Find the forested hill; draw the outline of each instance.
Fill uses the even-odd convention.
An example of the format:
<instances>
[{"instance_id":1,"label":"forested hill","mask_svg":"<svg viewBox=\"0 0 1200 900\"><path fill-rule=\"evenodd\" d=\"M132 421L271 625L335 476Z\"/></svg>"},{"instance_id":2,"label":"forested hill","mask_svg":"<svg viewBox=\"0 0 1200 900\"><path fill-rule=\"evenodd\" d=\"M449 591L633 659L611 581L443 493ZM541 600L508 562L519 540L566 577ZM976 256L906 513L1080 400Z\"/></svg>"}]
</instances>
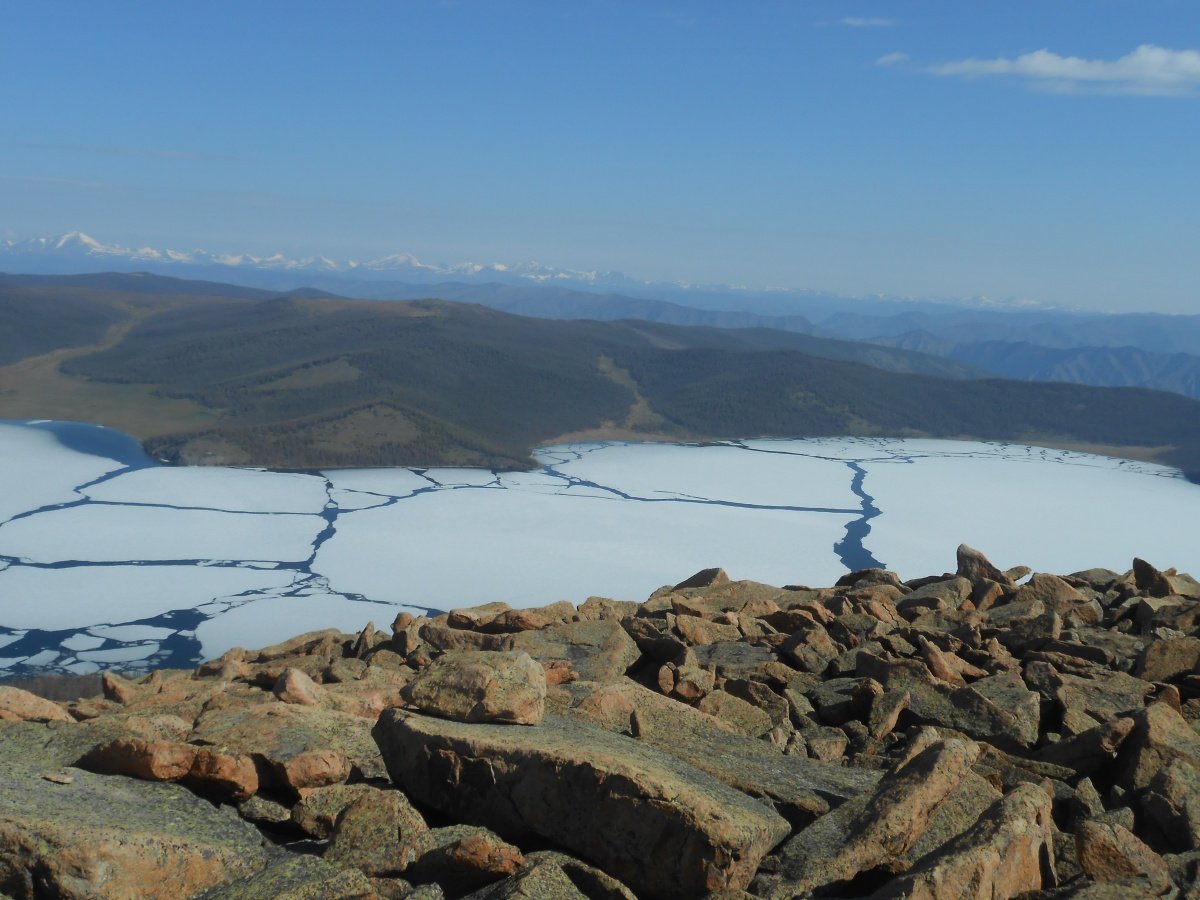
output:
<instances>
[{"instance_id":1,"label":"forested hill","mask_svg":"<svg viewBox=\"0 0 1200 900\"><path fill-rule=\"evenodd\" d=\"M250 293L222 296L219 287L132 292L111 284L101 288L0 284L0 364L0 417L56 417L98 421L136 433L152 451L179 461L265 465L285 468L401 464L528 465L530 448L564 436L655 437L685 439L846 434L954 436L1118 447L1200 471L1200 403L1167 393L975 379L973 369L923 354L766 329L691 328L638 321L605 322L528 319L472 305L433 301L384 303ZM55 347L53 321L74 323Z\"/></svg>"}]
</instances>

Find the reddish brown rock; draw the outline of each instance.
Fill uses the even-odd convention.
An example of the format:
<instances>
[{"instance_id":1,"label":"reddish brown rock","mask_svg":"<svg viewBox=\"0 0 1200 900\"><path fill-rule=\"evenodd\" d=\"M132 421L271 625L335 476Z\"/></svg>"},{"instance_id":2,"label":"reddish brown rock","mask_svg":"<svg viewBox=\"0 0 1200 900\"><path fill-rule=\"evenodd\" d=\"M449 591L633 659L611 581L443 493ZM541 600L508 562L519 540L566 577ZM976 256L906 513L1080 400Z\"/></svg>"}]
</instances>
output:
<instances>
[{"instance_id":1,"label":"reddish brown rock","mask_svg":"<svg viewBox=\"0 0 1200 900\"><path fill-rule=\"evenodd\" d=\"M21 689L0 685L0 720L46 722L56 721L65 722L75 721L62 706Z\"/></svg>"},{"instance_id":2,"label":"reddish brown rock","mask_svg":"<svg viewBox=\"0 0 1200 900\"><path fill-rule=\"evenodd\" d=\"M637 892L660 897L695 897L725 886L746 887L761 857L790 830L787 822L753 799L645 744L572 721L548 717L540 728L521 729L446 721L389 710L382 715L374 731L394 780L417 800L444 813L487 826L509 837L539 836L570 849L631 886Z\"/></svg>"},{"instance_id":3,"label":"reddish brown rock","mask_svg":"<svg viewBox=\"0 0 1200 900\"><path fill-rule=\"evenodd\" d=\"M289 667L285 669L273 686L273 692L276 698L285 703L307 706L321 706L322 690L309 675L298 669Z\"/></svg>"},{"instance_id":4,"label":"reddish brown rock","mask_svg":"<svg viewBox=\"0 0 1200 900\"><path fill-rule=\"evenodd\" d=\"M1021 894L1054 886L1056 881L1054 865L1054 826L1051 814L1051 798L1039 785L1022 784L987 810L969 830L920 862L906 874L891 881L874 894L875 898L908 898L912 900L941 900L952 897L986 897L992 900L1009 900Z\"/></svg>"},{"instance_id":5,"label":"reddish brown rock","mask_svg":"<svg viewBox=\"0 0 1200 900\"><path fill-rule=\"evenodd\" d=\"M1089 819L1078 826L1075 836L1076 849L1080 864L1086 874L1096 882L1118 882L1133 877L1145 877L1155 892L1164 894L1172 885L1166 862L1137 837L1119 824Z\"/></svg>"},{"instance_id":6,"label":"reddish brown rock","mask_svg":"<svg viewBox=\"0 0 1200 900\"><path fill-rule=\"evenodd\" d=\"M989 581L1002 585L1012 585L1013 581L1002 571L992 564L984 554L962 543L957 550L957 575L972 582Z\"/></svg>"},{"instance_id":7,"label":"reddish brown rock","mask_svg":"<svg viewBox=\"0 0 1200 900\"><path fill-rule=\"evenodd\" d=\"M425 821L402 793L392 790L374 790L354 800L338 817L324 859L337 865L357 869L367 875L385 877L401 874L422 852L428 831Z\"/></svg>"},{"instance_id":8,"label":"reddish brown rock","mask_svg":"<svg viewBox=\"0 0 1200 900\"><path fill-rule=\"evenodd\" d=\"M979 746L969 742L948 741L934 744L885 777L869 796L849 803L802 830L779 850L780 870L778 875L762 877L755 883L759 891L772 898L788 898L829 887L904 855L922 834L939 806L956 790L979 755Z\"/></svg>"},{"instance_id":9,"label":"reddish brown rock","mask_svg":"<svg viewBox=\"0 0 1200 900\"><path fill-rule=\"evenodd\" d=\"M245 755L221 752L205 747L197 748L195 759L184 780L187 785L202 794L233 802L248 799L258 791L259 779L256 767L252 759Z\"/></svg>"},{"instance_id":10,"label":"reddish brown rock","mask_svg":"<svg viewBox=\"0 0 1200 900\"><path fill-rule=\"evenodd\" d=\"M79 760L79 767L102 774L121 775L152 781L176 781L187 775L195 762L198 748L189 744L164 741L148 741L136 738L124 738L108 742L96 747Z\"/></svg>"},{"instance_id":11,"label":"reddish brown rock","mask_svg":"<svg viewBox=\"0 0 1200 900\"><path fill-rule=\"evenodd\" d=\"M402 690L405 701L426 713L460 721L536 725L542 720L547 686L544 668L524 652L463 651L442 656L425 669Z\"/></svg>"},{"instance_id":12,"label":"reddish brown rock","mask_svg":"<svg viewBox=\"0 0 1200 900\"><path fill-rule=\"evenodd\" d=\"M424 841L426 849L406 871L406 878L418 883L435 882L451 895L461 895L516 874L523 867L525 860L519 848L504 841L488 829L475 826L453 826L431 830Z\"/></svg>"}]
</instances>

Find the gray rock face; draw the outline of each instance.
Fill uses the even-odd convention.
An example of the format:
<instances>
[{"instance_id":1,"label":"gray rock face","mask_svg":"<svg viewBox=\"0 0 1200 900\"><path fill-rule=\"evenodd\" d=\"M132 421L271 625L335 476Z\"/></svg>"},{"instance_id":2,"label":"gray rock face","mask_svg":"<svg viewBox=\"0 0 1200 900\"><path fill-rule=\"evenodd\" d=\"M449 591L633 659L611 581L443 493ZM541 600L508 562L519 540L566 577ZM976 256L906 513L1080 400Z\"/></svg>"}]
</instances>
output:
<instances>
[{"instance_id":1,"label":"gray rock face","mask_svg":"<svg viewBox=\"0 0 1200 900\"><path fill-rule=\"evenodd\" d=\"M762 857L790 831L787 822L764 805L660 751L576 721L550 717L539 728L525 729L437 720L392 709L385 712L373 730L393 780L418 801L444 813L491 828L514 842L536 835L573 851L649 897L695 897L723 887L746 887Z\"/></svg>"}]
</instances>

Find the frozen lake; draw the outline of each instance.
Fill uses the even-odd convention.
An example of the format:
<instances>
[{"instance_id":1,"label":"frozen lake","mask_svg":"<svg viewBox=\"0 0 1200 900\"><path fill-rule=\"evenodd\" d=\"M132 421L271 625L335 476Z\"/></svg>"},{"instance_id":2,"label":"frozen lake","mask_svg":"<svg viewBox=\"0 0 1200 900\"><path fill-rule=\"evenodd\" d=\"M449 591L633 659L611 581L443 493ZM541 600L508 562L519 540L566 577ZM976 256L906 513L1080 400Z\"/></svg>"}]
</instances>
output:
<instances>
[{"instance_id":1,"label":"frozen lake","mask_svg":"<svg viewBox=\"0 0 1200 900\"><path fill-rule=\"evenodd\" d=\"M330 626L356 632L370 620L385 628L400 609L416 613L499 600L523 607L596 595L637 600L704 567L723 566L732 576L779 584L829 585L850 569L883 564L909 578L953 569L957 544L976 545L1000 565L1063 573L1099 565L1123 571L1137 554L1157 565L1200 572L1200 547L1193 538L1200 488L1167 467L1013 444L858 438L747 441L692 444L587 443L541 449L537 472L503 473L469 469L379 469L300 474L244 469L159 467L143 456L134 440L96 425L0 422L0 676L50 671L85 673L105 667L189 666L236 646L259 647L303 631Z\"/></svg>"}]
</instances>

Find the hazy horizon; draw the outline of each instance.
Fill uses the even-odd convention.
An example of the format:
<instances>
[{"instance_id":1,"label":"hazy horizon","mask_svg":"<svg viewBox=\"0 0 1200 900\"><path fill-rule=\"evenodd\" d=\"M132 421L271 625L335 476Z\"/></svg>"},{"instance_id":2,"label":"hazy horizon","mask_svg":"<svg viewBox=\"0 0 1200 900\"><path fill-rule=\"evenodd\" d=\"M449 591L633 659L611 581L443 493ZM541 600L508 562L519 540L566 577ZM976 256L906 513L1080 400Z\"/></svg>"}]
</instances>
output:
<instances>
[{"instance_id":1,"label":"hazy horizon","mask_svg":"<svg viewBox=\"0 0 1200 900\"><path fill-rule=\"evenodd\" d=\"M579 271L615 271L639 280L821 291L847 296L980 297L1095 310L1200 313L1200 227L1194 217L1200 54L1178 36L1200 34L1200 10L1167 0L1042 3L766 2L739 9L718 3L367 2L339 11L271 3L172 8L167 16L119 15L114 7L14 4L7 10L0 69L12 86L0 140L0 238L21 239L77 230L122 246L365 259L403 251L434 263L539 263Z\"/></svg>"}]
</instances>

